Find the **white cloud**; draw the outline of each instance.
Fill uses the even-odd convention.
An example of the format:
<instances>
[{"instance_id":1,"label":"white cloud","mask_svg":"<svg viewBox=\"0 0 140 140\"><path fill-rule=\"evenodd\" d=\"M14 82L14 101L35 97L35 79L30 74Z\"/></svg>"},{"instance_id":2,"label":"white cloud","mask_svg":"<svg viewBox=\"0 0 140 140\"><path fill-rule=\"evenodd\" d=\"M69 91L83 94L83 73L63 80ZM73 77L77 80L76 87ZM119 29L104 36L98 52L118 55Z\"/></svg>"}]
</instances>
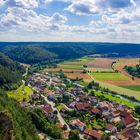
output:
<instances>
[{"instance_id":1,"label":"white cloud","mask_svg":"<svg viewBox=\"0 0 140 140\"><path fill-rule=\"evenodd\" d=\"M87 15L96 14L100 11L99 10L96 5L92 4L94 3L90 1L86 2L82 0L80 1L76 1L72 3L72 4L68 6L69 7L65 9L67 10L78 15Z\"/></svg>"},{"instance_id":2,"label":"white cloud","mask_svg":"<svg viewBox=\"0 0 140 140\"><path fill-rule=\"evenodd\" d=\"M0 6L2 2L2 4L5 4L8 6L6 7L17 7L29 9L37 8L39 3L39 0L0 0Z\"/></svg>"},{"instance_id":3,"label":"white cloud","mask_svg":"<svg viewBox=\"0 0 140 140\"><path fill-rule=\"evenodd\" d=\"M7 30L13 28L14 28L27 31L32 31L32 32L36 31L38 32L50 30L54 30L59 29L60 25L63 25L67 20L67 18L66 17L61 15L58 13L54 13L51 17L42 15L40 13L39 15L35 12L33 10L29 10L21 8L13 7L15 8L8 8L7 13L2 15L0 20L1 20L0 24L1 30Z\"/></svg>"},{"instance_id":4,"label":"white cloud","mask_svg":"<svg viewBox=\"0 0 140 140\"><path fill-rule=\"evenodd\" d=\"M6 0L0 0L0 6L3 6L5 4Z\"/></svg>"}]
</instances>

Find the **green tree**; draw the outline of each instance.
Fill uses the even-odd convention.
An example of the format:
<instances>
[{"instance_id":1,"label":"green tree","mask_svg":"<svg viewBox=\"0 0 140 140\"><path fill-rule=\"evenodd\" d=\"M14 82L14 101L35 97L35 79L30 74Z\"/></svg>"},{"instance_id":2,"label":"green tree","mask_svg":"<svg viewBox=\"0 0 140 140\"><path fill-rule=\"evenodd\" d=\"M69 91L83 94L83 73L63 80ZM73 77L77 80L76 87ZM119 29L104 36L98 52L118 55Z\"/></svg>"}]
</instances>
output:
<instances>
[{"instance_id":1,"label":"green tree","mask_svg":"<svg viewBox=\"0 0 140 140\"><path fill-rule=\"evenodd\" d=\"M79 133L77 130L72 130L74 131L70 131L69 137L68 140L80 140Z\"/></svg>"}]
</instances>

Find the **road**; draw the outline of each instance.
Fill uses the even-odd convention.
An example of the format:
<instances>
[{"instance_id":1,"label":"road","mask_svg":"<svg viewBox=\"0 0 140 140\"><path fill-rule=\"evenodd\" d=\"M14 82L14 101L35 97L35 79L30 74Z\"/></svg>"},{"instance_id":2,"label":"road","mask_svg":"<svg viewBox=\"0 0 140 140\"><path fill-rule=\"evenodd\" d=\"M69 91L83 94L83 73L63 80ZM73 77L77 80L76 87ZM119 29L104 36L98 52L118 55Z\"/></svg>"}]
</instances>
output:
<instances>
[{"instance_id":1,"label":"road","mask_svg":"<svg viewBox=\"0 0 140 140\"><path fill-rule=\"evenodd\" d=\"M57 110L58 113L57 114L58 119L63 126L65 124L67 126L67 130L70 131L71 130L68 124L67 124L58 110L55 106L55 103L51 101L48 100L47 97L46 97L43 95L41 95L48 104L51 105L51 106L54 111ZM83 139L83 135L81 134L79 134L80 139L84 140ZM64 105L68 108L65 104Z\"/></svg>"},{"instance_id":2,"label":"road","mask_svg":"<svg viewBox=\"0 0 140 140\"><path fill-rule=\"evenodd\" d=\"M46 97L43 95L41 95L47 103L51 105L51 106L54 111L57 110L58 113L57 114L58 119L62 125L66 125L69 132L71 130L68 124L67 124L58 110L55 106L55 103L51 101L48 100L47 97Z\"/></svg>"}]
</instances>

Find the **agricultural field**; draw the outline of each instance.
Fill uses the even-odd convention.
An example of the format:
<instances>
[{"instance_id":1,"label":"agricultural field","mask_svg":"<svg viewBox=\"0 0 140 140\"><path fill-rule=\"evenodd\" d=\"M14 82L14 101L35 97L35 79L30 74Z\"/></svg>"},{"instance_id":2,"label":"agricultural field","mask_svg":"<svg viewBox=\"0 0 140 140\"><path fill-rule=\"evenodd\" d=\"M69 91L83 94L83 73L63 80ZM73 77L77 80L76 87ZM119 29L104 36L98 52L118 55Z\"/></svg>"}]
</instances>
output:
<instances>
[{"instance_id":1,"label":"agricultural field","mask_svg":"<svg viewBox=\"0 0 140 140\"><path fill-rule=\"evenodd\" d=\"M140 100L140 92L138 91L136 91L128 89L122 87L107 83L100 81L94 80L99 83L101 87L107 88L111 90L120 94L125 95L132 97L132 96L139 100Z\"/></svg>"},{"instance_id":2,"label":"agricultural field","mask_svg":"<svg viewBox=\"0 0 140 140\"><path fill-rule=\"evenodd\" d=\"M112 65L112 63L116 60L114 59L100 58L96 58L96 60L94 61L90 61L92 62L88 63L88 67L99 68L111 69Z\"/></svg>"},{"instance_id":3,"label":"agricultural field","mask_svg":"<svg viewBox=\"0 0 140 140\"><path fill-rule=\"evenodd\" d=\"M110 68L106 69L108 68L97 68L87 67L86 70L90 72L114 72L114 70Z\"/></svg>"},{"instance_id":4,"label":"agricultural field","mask_svg":"<svg viewBox=\"0 0 140 140\"><path fill-rule=\"evenodd\" d=\"M67 73L65 74L68 78L75 79L75 78L82 79L91 79L91 78L88 74L82 73Z\"/></svg>"},{"instance_id":5,"label":"agricultural field","mask_svg":"<svg viewBox=\"0 0 140 140\"><path fill-rule=\"evenodd\" d=\"M135 65L139 64L139 60L140 60L139 58L122 58L117 60L115 66L114 64L114 69L120 71L125 67L123 66L137 66Z\"/></svg>"},{"instance_id":6,"label":"agricultural field","mask_svg":"<svg viewBox=\"0 0 140 140\"><path fill-rule=\"evenodd\" d=\"M87 65L87 66L86 70L92 72L113 72L114 70L112 68L112 63L117 60L113 59L105 58L97 58L93 61L90 61Z\"/></svg>"},{"instance_id":7,"label":"agricultural field","mask_svg":"<svg viewBox=\"0 0 140 140\"><path fill-rule=\"evenodd\" d=\"M50 72L59 72L60 70L63 71L66 76L73 79L79 78L80 80L81 78L84 80L84 84L85 82L87 83L93 80L94 80L99 83L102 87L108 88L113 91L117 92L120 94L128 95L129 96L133 96L137 99L140 100L140 93L139 95L140 87L140 80L138 79L132 80L132 78L128 73L123 70L123 67L126 65L130 66L134 66L139 63L139 59L137 58L126 59L126 58L117 59L105 58L96 58L84 57L82 58L68 61L64 61L63 63L58 64L58 67L53 69L45 69L45 71ZM88 73L82 73L84 69L88 71ZM84 68L83 65L87 65L87 68ZM115 70L119 71L119 73L116 73ZM113 65L113 62L117 62L115 63Z\"/></svg>"},{"instance_id":8,"label":"agricultural field","mask_svg":"<svg viewBox=\"0 0 140 140\"><path fill-rule=\"evenodd\" d=\"M27 101L29 101L30 97L31 94L32 96L33 92L33 91L30 87L26 86L24 84L22 85L16 90L12 91L8 91L7 94L8 96L13 98L17 100L18 101L22 101L24 99Z\"/></svg>"},{"instance_id":9,"label":"agricultural field","mask_svg":"<svg viewBox=\"0 0 140 140\"><path fill-rule=\"evenodd\" d=\"M121 86L124 88L136 91L140 91L140 85L136 85L132 86L128 85L130 86Z\"/></svg>"},{"instance_id":10,"label":"agricultural field","mask_svg":"<svg viewBox=\"0 0 140 140\"><path fill-rule=\"evenodd\" d=\"M92 75L96 80L107 81L125 81L129 80L129 78L119 73L113 73L115 72L110 73L106 72L107 73L100 72L98 73L92 73Z\"/></svg>"}]
</instances>

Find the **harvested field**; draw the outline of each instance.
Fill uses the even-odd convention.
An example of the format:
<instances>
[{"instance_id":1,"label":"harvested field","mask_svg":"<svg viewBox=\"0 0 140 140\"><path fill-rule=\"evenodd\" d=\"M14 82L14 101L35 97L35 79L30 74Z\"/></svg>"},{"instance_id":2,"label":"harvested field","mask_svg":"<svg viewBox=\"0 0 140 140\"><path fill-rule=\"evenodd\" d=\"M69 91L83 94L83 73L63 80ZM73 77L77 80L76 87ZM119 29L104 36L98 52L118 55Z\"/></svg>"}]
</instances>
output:
<instances>
[{"instance_id":1,"label":"harvested field","mask_svg":"<svg viewBox=\"0 0 140 140\"><path fill-rule=\"evenodd\" d=\"M117 71L121 71L124 67L124 66L128 65L126 66L137 66L135 65L139 64L139 60L140 60L139 58L135 58L131 59L133 58L129 58L125 59L127 58L123 58L121 59L117 60L119 61L115 61L118 62L114 65L114 69L119 70Z\"/></svg>"},{"instance_id":2,"label":"harvested field","mask_svg":"<svg viewBox=\"0 0 140 140\"><path fill-rule=\"evenodd\" d=\"M100 58L96 58L96 60L88 63L88 67L99 68L111 69L112 63L116 60L114 59Z\"/></svg>"},{"instance_id":3,"label":"harvested field","mask_svg":"<svg viewBox=\"0 0 140 140\"><path fill-rule=\"evenodd\" d=\"M82 79L80 78L85 79L91 79L91 78L88 74L80 73L65 73L65 74L68 78L75 79L77 78Z\"/></svg>"},{"instance_id":4,"label":"harvested field","mask_svg":"<svg viewBox=\"0 0 140 140\"><path fill-rule=\"evenodd\" d=\"M135 80L132 80L131 78L133 77L130 75L123 69L125 65L126 67L126 65L129 66L137 66L135 65L139 64L139 62L140 58L129 58L125 59L127 58L122 58L121 60L120 58L114 66L114 70L119 70L117 71L122 72L120 73L130 78L131 79L131 82L130 80L128 84L126 83L122 85L136 85L140 84L140 78L135 78Z\"/></svg>"}]
</instances>

